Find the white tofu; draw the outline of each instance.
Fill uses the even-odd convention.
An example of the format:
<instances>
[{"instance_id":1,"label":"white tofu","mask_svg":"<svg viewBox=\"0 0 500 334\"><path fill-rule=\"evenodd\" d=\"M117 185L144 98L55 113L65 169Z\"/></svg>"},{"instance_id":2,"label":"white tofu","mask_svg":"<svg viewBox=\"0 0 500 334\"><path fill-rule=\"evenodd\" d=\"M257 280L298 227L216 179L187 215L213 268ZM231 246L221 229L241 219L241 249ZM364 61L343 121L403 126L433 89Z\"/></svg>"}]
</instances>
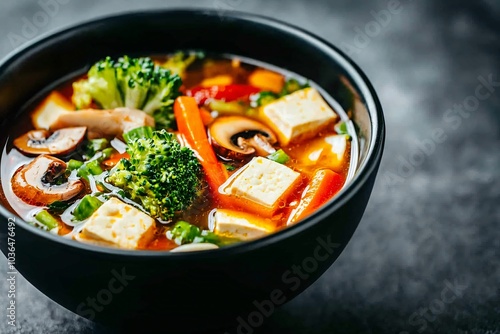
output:
<instances>
[{"instance_id":1,"label":"white tofu","mask_svg":"<svg viewBox=\"0 0 500 334\"><path fill-rule=\"evenodd\" d=\"M32 119L34 126L38 129L44 129L48 130L51 126L58 118L60 116L67 113L71 113L74 109L71 103L64 98L60 93L53 92L42 102L32 115Z\"/></svg>"},{"instance_id":2,"label":"white tofu","mask_svg":"<svg viewBox=\"0 0 500 334\"><path fill-rule=\"evenodd\" d=\"M321 164L327 166L335 171L341 171L345 164L348 157L348 153L349 143L348 136L344 135L330 135L325 137L316 139L307 145L307 146L301 154L298 160L305 165L312 165Z\"/></svg>"},{"instance_id":3,"label":"white tofu","mask_svg":"<svg viewBox=\"0 0 500 334\"><path fill-rule=\"evenodd\" d=\"M220 189L222 193L233 195L246 199L271 209L277 208L280 200L285 198L287 194L291 191L300 177L300 173L296 172L282 164L273 161L262 157L256 157L251 160L234 178L230 178Z\"/></svg>"},{"instance_id":4,"label":"white tofu","mask_svg":"<svg viewBox=\"0 0 500 334\"><path fill-rule=\"evenodd\" d=\"M268 121L268 125L276 132L279 138L281 145L285 146L291 143L295 143L313 137L337 119L337 115L324 100L316 89L312 88L305 88L270 103L261 108L261 116Z\"/></svg>"},{"instance_id":5,"label":"white tofu","mask_svg":"<svg viewBox=\"0 0 500 334\"><path fill-rule=\"evenodd\" d=\"M240 239L245 241L262 237L275 231L275 224L269 219L260 218L250 214L226 209L217 209L214 216L214 232L217 234Z\"/></svg>"},{"instance_id":6,"label":"white tofu","mask_svg":"<svg viewBox=\"0 0 500 334\"><path fill-rule=\"evenodd\" d=\"M100 244L105 243L121 248L134 249L145 246L154 237L155 227L155 220L146 214L136 208L113 197L103 204L99 209L94 212L85 224L77 240L85 241L89 242L94 241Z\"/></svg>"}]
</instances>

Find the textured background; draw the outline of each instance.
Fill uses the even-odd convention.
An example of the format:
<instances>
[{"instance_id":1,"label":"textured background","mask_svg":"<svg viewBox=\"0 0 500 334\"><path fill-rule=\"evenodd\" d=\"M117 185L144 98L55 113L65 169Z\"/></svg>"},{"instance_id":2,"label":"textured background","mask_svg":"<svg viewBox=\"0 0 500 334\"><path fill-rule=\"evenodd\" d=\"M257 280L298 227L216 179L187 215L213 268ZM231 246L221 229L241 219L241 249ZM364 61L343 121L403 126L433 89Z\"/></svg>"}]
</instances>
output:
<instances>
[{"instance_id":1,"label":"textured background","mask_svg":"<svg viewBox=\"0 0 500 334\"><path fill-rule=\"evenodd\" d=\"M390 15L383 27L375 28L373 13L388 9L387 1L307 1L233 0L177 1L143 0L139 1L63 0L58 12L36 31L36 36L97 16L134 9L196 6L231 9L268 15L303 27L342 47L364 69L376 88L384 106L388 131L386 150L377 182L365 215L350 243L335 264L309 289L274 314L260 330L264 333L500 333L500 242L498 224L500 220L500 113L500 87L495 87L492 95L454 123L444 119L455 105L472 101L480 76L500 82L500 3L495 0L446 2L401 0L400 12ZM113 333L89 322L55 304L18 275L17 285L18 323L14 333ZM8 34L21 34L25 20L33 22L33 16L43 8L37 1L0 0L0 58L16 48ZM446 139L423 155L418 144L430 140L434 131L443 130ZM4 310L6 298L6 259L0 255L0 308ZM440 303L442 292L449 284L462 285L462 293L451 303ZM3 311L0 311L0 333L10 332ZM360 37L359 30L372 29L368 38Z\"/></svg>"}]
</instances>

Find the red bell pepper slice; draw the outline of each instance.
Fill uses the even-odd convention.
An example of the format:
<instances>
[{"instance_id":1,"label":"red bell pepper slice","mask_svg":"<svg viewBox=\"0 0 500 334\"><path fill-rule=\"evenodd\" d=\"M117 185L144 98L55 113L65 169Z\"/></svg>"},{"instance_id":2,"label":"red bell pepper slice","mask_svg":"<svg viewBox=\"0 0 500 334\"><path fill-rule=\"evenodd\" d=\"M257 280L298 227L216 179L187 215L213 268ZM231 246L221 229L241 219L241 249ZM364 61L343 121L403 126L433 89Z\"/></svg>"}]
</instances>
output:
<instances>
[{"instance_id":1,"label":"red bell pepper slice","mask_svg":"<svg viewBox=\"0 0 500 334\"><path fill-rule=\"evenodd\" d=\"M250 85L236 84L232 84L230 85L217 85L209 87L204 87L198 86L193 88L186 91L186 95L189 96L194 97L198 104L200 105L204 104L207 100L211 99L222 100L228 102L239 100L243 100L247 99L251 95L260 92L259 88Z\"/></svg>"}]
</instances>

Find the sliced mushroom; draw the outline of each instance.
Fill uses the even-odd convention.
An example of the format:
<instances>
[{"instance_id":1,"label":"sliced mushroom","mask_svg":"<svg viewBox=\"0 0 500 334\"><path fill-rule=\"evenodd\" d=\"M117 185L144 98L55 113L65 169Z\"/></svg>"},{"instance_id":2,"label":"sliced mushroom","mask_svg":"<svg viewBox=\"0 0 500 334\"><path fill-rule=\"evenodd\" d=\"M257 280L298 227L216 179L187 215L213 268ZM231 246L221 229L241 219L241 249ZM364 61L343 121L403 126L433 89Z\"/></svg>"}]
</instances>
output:
<instances>
[{"instance_id":1,"label":"sliced mushroom","mask_svg":"<svg viewBox=\"0 0 500 334\"><path fill-rule=\"evenodd\" d=\"M87 127L75 127L71 128L67 128L58 130L51 134L46 130L36 130L30 131L14 140L13 145L22 152L26 154L32 154L36 155L41 154L64 155L76 149L85 137Z\"/></svg>"},{"instance_id":2,"label":"sliced mushroom","mask_svg":"<svg viewBox=\"0 0 500 334\"><path fill-rule=\"evenodd\" d=\"M88 129L88 135L89 139L107 137L121 137L123 133L142 126L155 126L155 121L151 116L142 111L128 108L115 108L117 109L105 110L89 109L61 114L51 126L51 130L74 126L86 126Z\"/></svg>"},{"instance_id":3,"label":"sliced mushroom","mask_svg":"<svg viewBox=\"0 0 500 334\"><path fill-rule=\"evenodd\" d=\"M52 185L51 183L66 171L66 163L59 159L46 155L40 155L28 164L21 166L15 173L12 179L12 189L15 195L25 202L32 205L39 206L45 206L57 201L66 201L76 196L84 189L84 185L81 180L72 180L60 185Z\"/></svg>"},{"instance_id":4,"label":"sliced mushroom","mask_svg":"<svg viewBox=\"0 0 500 334\"><path fill-rule=\"evenodd\" d=\"M248 159L254 154L261 156L266 156L276 151L272 144L276 143L277 139L272 130L263 124L253 119L241 116L226 116L215 119L208 129L209 137L214 148L218 155L225 159L242 161Z\"/></svg>"}]
</instances>

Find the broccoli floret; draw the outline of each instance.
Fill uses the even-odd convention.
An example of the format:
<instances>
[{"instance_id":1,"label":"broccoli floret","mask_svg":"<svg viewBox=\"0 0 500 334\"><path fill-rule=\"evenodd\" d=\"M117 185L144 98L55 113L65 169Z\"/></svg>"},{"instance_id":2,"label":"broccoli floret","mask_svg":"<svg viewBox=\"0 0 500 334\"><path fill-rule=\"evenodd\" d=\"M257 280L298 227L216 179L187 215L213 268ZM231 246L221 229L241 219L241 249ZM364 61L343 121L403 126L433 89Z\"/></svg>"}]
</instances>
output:
<instances>
[{"instance_id":1,"label":"broccoli floret","mask_svg":"<svg viewBox=\"0 0 500 334\"><path fill-rule=\"evenodd\" d=\"M96 102L105 109L112 109L125 106L117 83L115 62L109 57L107 57L94 65L88 72L88 83L87 87L89 93Z\"/></svg>"},{"instance_id":2,"label":"broccoli floret","mask_svg":"<svg viewBox=\"0 0 500 334\"><path fill-rule=\"evenodd\" d=\"M299 90L309 87L309 83L302 84L295 79L291 78L286 81L280 94L280 96L284 96L292 93Z\"/></svg>"},{"instance_id":3,"label":"broccoli floret","mask_svg":"<svg viewBox=\"0 0 500 334\"><path fill-rule=\"evenodd\" d=\"M172 128L176 125L173 110L173 105L175 100L179 94L179 89L182 84L182 81L178 75L171 75L169 71L158 66L156 66L154 72L152 82L146 103L142 110L153 116L156 122L156 128Z\"/></svg>"},{"instance_id":4,"label":"broccoli floret","mask_svg":"<svg viewBox=\"0 0 500 334\"><path fill-rule=\"evenodd\" d=\"M72 101L75 106L77 110L85 109L90 107L92 102L92 97L89 92L89 84L88 80L80 80L72 83L73 90Z\"/></svg>"},{"instance_id":5,"label":"broccoli floret","mask_svg":"<svg viewBox=\"0 0 500 334\"><path fill-rule=\"evenodd\" d=\"M150 89L153 80L155 65L149 58L132 58L125 56L118 60L115 66L118 85L123 97L124 105L130 108L141 109L144 105Z\"/></svg>"},{"instance_id":6,"label":"broccoli floret","mask_svg":"<svg viewBox=\"0 0 500 334\"><path fill-rule=\"evenodd\" d=\"M191 52L186 54L185 52L179 51L172 55L166 62L162 64L162 68L163 67L169 70L173 73L178 75L184 77L186 69L197 59L202 59L206 56L201 52Z\"/></svg>"},{"instance_id":7,"label":"broccoli floret","mask_svg":"<svg viewBox=\"0 0 500 334\"><path fill-rule=\"evenodd\" d=\"M179 76L157 65L149 58L132 58L125 56L115 61L109 57L96 63L88 72L88 79L79 81L74 84L74 93L72 99L78 109L87 108L93 100L104 109L112 109L120 107L125 107L142 110L155 118L157 128L173 128L175 124L173 110L174 99L179 95L179 91L182 81Z\"/></svg>"},{"instance_id":8,"label":"broccoli floret","mask_svg":"<svg viewBox=\"0 0 500 334\"><path fill-rule=\"evenodd\" d=\"M191 149L180 146L172 133L163 130L153 132L149 138L144 137L131 140L128 144L127 152L130 156L130 160L122 159L110 172L108 182L124 190L126 196L140 204L152 217L161 219L163 221L171 221L177 213L188 208L200 193L202 183L201 179L202 173L201 165Z\"/></svg>"}]
</instances>

